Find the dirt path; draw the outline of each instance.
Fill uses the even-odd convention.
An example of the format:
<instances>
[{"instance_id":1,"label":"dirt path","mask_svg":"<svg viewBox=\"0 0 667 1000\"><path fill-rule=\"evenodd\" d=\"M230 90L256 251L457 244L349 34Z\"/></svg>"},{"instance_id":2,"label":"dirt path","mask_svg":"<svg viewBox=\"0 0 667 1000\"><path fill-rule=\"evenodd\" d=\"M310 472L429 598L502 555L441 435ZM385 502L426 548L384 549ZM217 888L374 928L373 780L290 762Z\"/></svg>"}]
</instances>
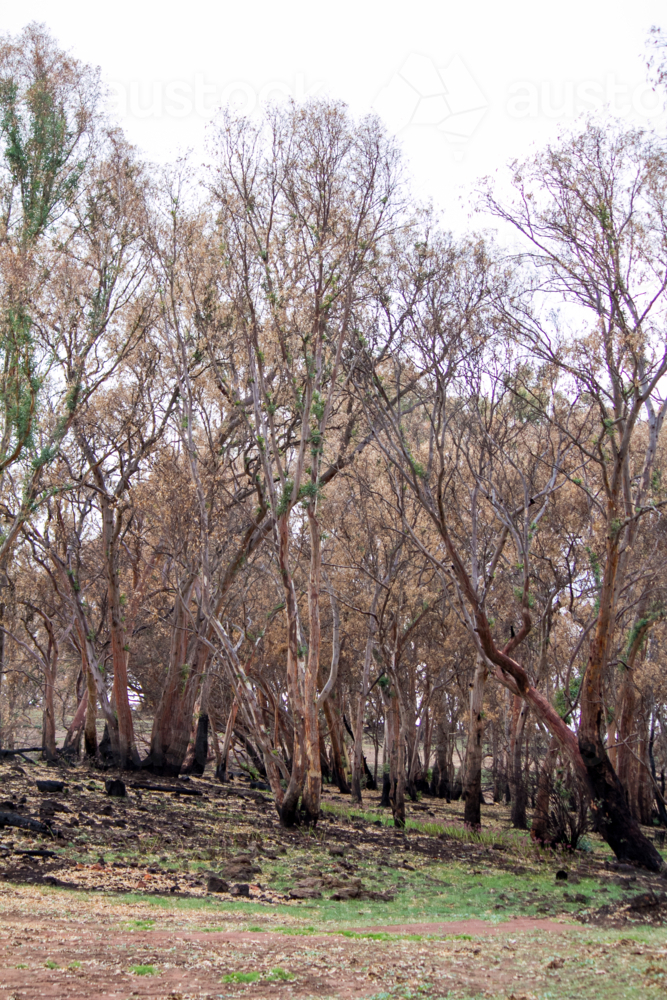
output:
<instances>
[{"instance_id":1,"label":"dirt path","mask_svg":"<svg viewBox=\"0 0 667 1000\"><path fill-rule=\"evenodd\" d=\"M432 985L437 995L456 990L474 993L509 991L521 978L515 947L519 938L534 939L567 932L569 925L546 920L517 919L496 925L476 920L373 928L397 933L442 936L427 940L350 938L339 934L296 934L228 929L201 928L201 914L186 918L192 925L150 930L130 926L148 923L145 907L121 917L116 906L96 900L95 912L57 914L57 899L41 893L39 917L22 909L7 910L0 918L0 999L5 1000L94 1000L128 1000L135 997L156 1000L213 1000L221 997L278 998L334 997L343 1000L363 999L386 989ZM174 916L152 912L157 922L169 924ZM146 975L135 974L139 967L150 967Z\"/></svg>"},{"instance_id":2,"label":"dirt path","mask_svg":"<svg viewBox=\"0 0 667 1000\"><path fill-rule=\"evenodd\" d=\"M552 920L526 917L512 919L498 923L474 919L433 923L396 924L392 925L371 926L357 929L362 933L386 933L432 935L444 936L467 935L481 937L505 934L533 932L539 930L550 933L564 933L581 925L568 922L557 922Z\"/></svg>"}]
</instances>

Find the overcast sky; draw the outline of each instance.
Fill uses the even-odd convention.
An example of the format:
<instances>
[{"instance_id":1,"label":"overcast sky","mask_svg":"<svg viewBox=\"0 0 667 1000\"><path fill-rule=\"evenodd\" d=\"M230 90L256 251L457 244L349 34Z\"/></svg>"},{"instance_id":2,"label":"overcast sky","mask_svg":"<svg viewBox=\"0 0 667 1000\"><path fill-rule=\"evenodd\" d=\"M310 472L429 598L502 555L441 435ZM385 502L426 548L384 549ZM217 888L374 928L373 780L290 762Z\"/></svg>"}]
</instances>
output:
<instances>
[{"instance_id":1,"label":"overcast sky","mask_svg":"<svg viewBox=\"0 0 667 1000\"><path fill-rule=\"evenodd\" d=\"M165 161L189 147L202 157L206 122L221 101L231 101L251 113L263 99L290 95L299 100L309 94L324 94L345 100L357 114L376 109L403 143L418 194L432 199L454 226L461 222L467 197L477 177L503 168L508 161L547 141L583 112L605 104L629 120L663 128L655 95L646 87L645 40L651 24L667 25L666 5L650 0L562 0L557 4L479 0L466 5L450 0L412 0L407 4L343 0L327 5L308 2L254 0L253 4L162 0L117 0L112 4L91 4L89 0L24 0L10 4L1 0L3 30L15 33L31 20L44 22L63 46L84 61L99 65L114 94L115 109L129 138L151 159Z\"/></svg>"}]
</instances>

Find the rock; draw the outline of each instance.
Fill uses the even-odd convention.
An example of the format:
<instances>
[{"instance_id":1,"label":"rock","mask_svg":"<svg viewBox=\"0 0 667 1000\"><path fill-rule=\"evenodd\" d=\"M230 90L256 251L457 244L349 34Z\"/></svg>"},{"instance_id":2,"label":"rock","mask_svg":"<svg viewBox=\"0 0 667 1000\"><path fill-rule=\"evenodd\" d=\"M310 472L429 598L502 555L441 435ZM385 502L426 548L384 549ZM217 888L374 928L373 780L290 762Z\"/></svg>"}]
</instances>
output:
<instances>
[{"instance_id":1,"label":"rock","mask_svg":"<svg viewBox=\"0 0 667 1000\"><path fill-rule=\"evenodd\" d=\"M569 876L567 870L557 870L555 877L556 881L567 881Z\"/></svg>"},{"instance_id":2,"label":"rock","mask_svg":"<svg viewBox=\"0 0 667 1000\"><path fill-rule=\"evenodd\" d=\"M243 883L239 883L232 885L230 891L231 895L235 896L250 897L250 888L249 884Z\"/></svg>"},{"instance_id":3,"label":"rock","mask_svg":"<svg viewBox=\"0 0 667 1000\"><path fill-rule=\"evenodd\" d=\"M578 893L573 896L573 901L582 904L586 904L590 902L590 897L580 893Z\"/></svg>"},{"instance_id":4,"label":"rock","mask_svg":"<svg viewBox=\"0 0 667 1000\"><path fill-rule=\"evenodd\" d=\"M363 891L362 883L360 878L355 878L342 883L338 881L338 887L336 892L330 897L334 900L346 900L360 897Z\"/></svg>"},{"instance_id":5,"label":"rock","mask_svg":"<svg viewBox=\"0 0 667 1000\"><path fill-rule=\"evenodd\" d=\"M345 853L345 847L342 845L332 845L329 850L330 855L334 857L343 857Z\"/></svg>"},{"instance_id":6,"label":"rock","mask_svg":"<svg viewBox=\"0 0 667 1000\"><path fill-rule=\"evenodd\" d=\"M337 901L342 901L359 898L361 890L357 887L349 887L347 888L341 889L332 894L331 899Z\"/></svg>"},{"instance_id":7,"label":"rock","mask_svg":"<svg viewBox=\"0 0 667 1000\"><path fill-rule=\"evenodd\" d=\"M45 799L40 802L39 811L40 809L40 815L53 816L56 812L69 813L70 811L67 806L58 802L53 800Z\"/></svg>"},{"instance_id":8,"label":"rock","mask_svg":"<svg viewBox=\"0 0 667 1000\"><path fill-rule=\"evenodd\" d=\"M292 899L317 899L322 898L322 893L318 888L312 887L304 887L294 886L289 892L289 897Z\"/></svg>"},{"instance_id":9,"label":"rock","mask_svg":"<svg viewBox=\"0 0 667 1000\"><path fill-rule=\"evenodd\" d=\"M643 910L660 906L660 900L653 892L649 891L631 898L628 902L631 910Z\"/></svg>"},{"instance_id":10,"label":"rock","mask_svg":"<svg viewBox=\"0 0 667 1000\"><path fill-rule=\"evenodd\" d=\"M298 881L295 885L295 888L304 889L321 889L323 882L322 878L312 877L308 877Z\"/></svg>"},{"instance_id":11,"label":"rock","mask_svg":"<svg viewBox=\"0 0 667 1000\"><path fill-rule=\"evenodd\" d=\"M211 875L208 879L207 884L207 891L213 893L225 893L230 891L229 883L225 880L215 875Z\"/></svg>"},{"instance_id":12,"label":"rock","mask_svg":"<svg viewBox=\"0 0 667 1000\"><path fill-rule=\"evenodd\" d=\"M126 787L124 782L120 779L107 779L105 782L105 791L107 795L114 797L126 797Z\"/></svg>"},{"instance_id":13,"label":"rock","mask_svg":"<svg viewBox=\"0 0 667 1000\"><path fill-rule=\"evenodd\" d=\"M261 874L261 868L248 862L242 861L231 861L223 868L223 873L226 878L250 879L257 874Z\"/></svg>"},{"instance_id":14,"label":"rock","mask_svg":"<svg viewBox=\"0 0 667 1000\"><path fill-rule=\"evenodd\" d=\"M40 792L63 792L65 785L64 781L48 780L36 780L36 786Z\"/></svg>"}]
</instances>

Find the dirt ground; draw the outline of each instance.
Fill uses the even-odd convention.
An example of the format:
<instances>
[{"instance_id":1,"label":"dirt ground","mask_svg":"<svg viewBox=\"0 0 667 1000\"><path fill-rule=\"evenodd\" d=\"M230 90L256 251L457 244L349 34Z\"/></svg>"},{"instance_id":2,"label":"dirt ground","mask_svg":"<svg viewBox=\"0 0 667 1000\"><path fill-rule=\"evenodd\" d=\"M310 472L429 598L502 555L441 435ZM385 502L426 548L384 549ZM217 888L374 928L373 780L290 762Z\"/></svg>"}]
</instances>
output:
<instances>
[{"instance_id":1,"label":"dirt ground","mask_svg":"<svg viewBox=\"0 0 667 1000\"><path fill-rule=\"evenodd\" d=\"M486 997L498 1000L623 1000L663 994L667 976L667 881L613 864L603 844L566 859L544 856L508 829L507 817L496 807L487 808L483 837L466 839L454 826L462 806L429 800L409 806L410 830L397 833L377 809L377 796L365 795L365 812L351 809L349 801L327 788L323 816L317 830L284 831L266 794L237 779L223 788L207 778L184 783L139 775L122 800L105 794L105 774L84 768L49 768L0 765L0 810L42 826L42 832L7 826L0 833L0 1000L123 998L202 1000L216 998L326 998L370 1000L450 1000ZM37 780L63 780L63 789L39 790Z\"/></svg>"}]
</instances>

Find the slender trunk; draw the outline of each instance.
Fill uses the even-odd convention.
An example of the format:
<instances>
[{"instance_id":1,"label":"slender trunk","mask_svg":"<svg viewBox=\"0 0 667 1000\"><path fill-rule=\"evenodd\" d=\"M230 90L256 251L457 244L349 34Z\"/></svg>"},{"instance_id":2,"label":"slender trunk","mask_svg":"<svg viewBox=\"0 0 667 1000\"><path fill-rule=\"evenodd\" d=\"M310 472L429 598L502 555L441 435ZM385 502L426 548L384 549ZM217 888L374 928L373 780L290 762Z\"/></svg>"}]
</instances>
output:
<instances>
[{"instance_id":1,"label":"slender trunk","mask_svg":"<svg viewBox=\"0 0 667 1000\"><path fill-rule=\"evenodd\" d=\"M0 749L4 748L5 738L2 709L3 700L2 695L2 690L4 681L5 663L5 633L0 628ZM5 606L4 601L0 601L0 625L4 626ZM6 576L3 572L1 576L5 583L0 581L0 586L6 586Z\"/></svg>"},{"instance_id":2,"label":"slender trunk","mask_svg":"<svg viewBox=\"0 0 667 1000\"><path fill-rule=\"evenodd\" d=\"M389 761L390 766L389 771L390 784L389 791L389 804L391 808L395 826L402 829L405 825L405 728L401 725L398 695L394 687L390 695L390 713L392 733L391 746Z\"/></svg>"},{"instance_id":3,"label":"slender trunk","mask_svg":"<svg viewBox=\"0 0 667 1000\"><path fill-rule=\"evenodd\" d=\"M316 500L312 500L308 507L308 519L310 535L311 551L308 602L310 634L307 660L304 681L304 739L305 779L302 798L303 811L306 822L315 825L319 819L322 782L318 702L318 685L321 635L320 612L321 574L321 545L320 528L315 509Z\"/></svg>"},{"instance_id":4,"label":"slender trunk","mask_svg":"<svg viewBox=\"0 0 667 1000\"><path fill-rule=\"evenodd\" d=\"M45 665L45 680L44 695L45 705L43 717L43 729L42 742L44 754L48 761L55 761L57 757L54 697L56 674L56 661Z\"/></svg>"},{"instance_id":5,"label":"slender trunk","mask_svg":"<svg viewBox=\"0 0 667 1000\"><path fill-rule=\"evenodd\" d=\"M361 681L357 701L357 709L355 718L352 784L352 800L358 803L362 804L362 794L361 781L364 768L363 745L363 723L370 682L370 672L376 625L375 612L380 588L376 585L371 604L368 620L368 628Z\"/></svg>"},{"instance_id":6,"label":"slender trunk","mask_svg":"<svg viewBox=\"0 0 667 1000\"><path fill-rule=\"evenodd\" d=\"M292 766L289 784L285 792L280 811L281 824L287 827L295 825L299 819L299 803L306 778L304 687L305 661L299 639L298 607L295 590L289 567L289 515L283 515L278 521L279 548L278 552L280 572L284 588L288 631L287 656L287 686L293 721L293 743Z\"/></svg>"},{"instance_id":7,"label":"slender trunk","mask_svg":"<svg viewBox=\"0 0 667 1000\"><path fill-rule=\"evenodd\" d=\"M481 829L481 811L480 807L482 795L481 786L483 755L483 742L484 730L483 707L484 693L488 672L483 659L478 656L470 691L468 737L465 773L463 783L463 792L465 796L464 823L467 828L477 830Z\"/></svg>"},{"instance_id":8,"label":"slender trunk","mask_svg":"<svg viewBox=\"0 0 667 1000\"><path fill-rule=\"evenodd\" d=\"M553 770L558 756L559 746L557 739L552 738L540 770L537 790L536 801L531 829L531 836L534 841L543 845L547 844L549 838L548 829L551 791Z\"/></svg>"},{"instance_id":9,"label":"slender trunk","mask_svg":"<svg viewBox=\"0 0 667 1000\"><path fill-rule=\"evenodd\" d=\"M639 740L638 740L636 768L637 776L636 781L635 816L641 824L648 826L652 823L653 803L653 792L650 771L648 748L649 742L649 712L646 705L646 699L642 697L638 723Z\"/></svg>"},{"instance_id":10,"label":"slender trunk","mask_svg":"<svg viewBox=\"0 0 667 1000\"><path fill-rule=\"evenodd\" d=\"M512 728L510 743L511 771L511 792L512 798L511 821L514 828L523 830L527 829L526 816L526 790L521 763L521 750L525 724L529 709L527 704L516 694L513 700Z\"/></svg>"},{"instance_id":11,"label":"slender trunk","mask_svg":"<svg viewBox=\"0 0 667 1000\"><path fill-rule=\"evenodd\" d=\"M437 721L436 732L436 756L431 786L431 793L436 796L450 801L451 790L450 788L448 735L446 721L441 718Z\"/></svg>"},{"instance_id":12,"label":"slender trunk","mask_svg":"<svg viewBox=\"0 0 667 1000\"><path fill-rule=\"evenodd\" d=\"M139 766L139 759L135 744L132 715L128 697L127 654L128 649L122 612L118 560L118 545L122 522L120 513L115 511L106 496L102 494L101 501L103 528L103 539L110 621L112 656L114 676L113 683L113 691L118 730L117 764L122 768Z\"/></svg>"},{"instance_id":13,"label":"slender trunk","mask_svg":"<svg viewBox=\"0 0 667 1000\"><path fill-rule=\"evenodd\" d=\"M331 744L331 758L332 780L338 787L342 794L350 794L350 787L346 778L343 745L344 739L340 714L330 698L323 701L323 709L329 732Z\"/></svg>"},{"instance_id":14,"label":"slender trunk","mask_svg":"<svg viewBox=\"0 0 667 1000\"><path fill-rule=\"evenodd\" d=\"M224 740L221 752L221 756L216 775L217 779L223 783L227 781L228 758L232 742L234 729L239 705L238 700L234 697L230 710L227 721Z\"/></svg>"},{"instance_id":15,"label":"slender trunk","mask_svg":"<svg viewBox=\"0 0 667 1000\"><path fill-rule=\"evenodd\" d=\"M382 792L380 806L384 808L388 808L390 804L391 772L391 759L393 748L393 718L391 700L383 687L384 717L383 771L382 784Z\"/></svg>"},{"instance_id":16,"label":"slender trunk","mask_svg":"<svg viewBox=\"0 0 667 1000\"><path fill-rule=\"evenodd\" d=\"M634 663L629 667L622 667L624 674L621 694L622 706L618 734L617 759L617 772L618 779L624 791L627 803L631 803L635 759L633 753L636 749L636 722L637 708L636 687L634 679Z\"/></svg>"},{"instance_id":17,"label":"slender trunk","mask_svg":"<svg viewBox=\"0 0 667 1000\"><path fill-rule=\"evenodd\" d=\"M78 755L80 745L81 735L85 722L88 699L88 692L85 687L79 702L76 712L68 729L66 735L63 745L63 751L71 754L74 752Z\"/></svg>"},{"instance_id":18,"label":"slender trunk","mask_svg":"<svg viewBox=\"0 0 667 1000\"><path fill-rule=\"evenodd\" d=\"M209 700L211 677L210 672L205 675L202 685L199 711L194 742L193 758L188 773L202 776L205 770L208 759L208 737L210 725L209 708Z\"/></svg>"}]
</instances>

